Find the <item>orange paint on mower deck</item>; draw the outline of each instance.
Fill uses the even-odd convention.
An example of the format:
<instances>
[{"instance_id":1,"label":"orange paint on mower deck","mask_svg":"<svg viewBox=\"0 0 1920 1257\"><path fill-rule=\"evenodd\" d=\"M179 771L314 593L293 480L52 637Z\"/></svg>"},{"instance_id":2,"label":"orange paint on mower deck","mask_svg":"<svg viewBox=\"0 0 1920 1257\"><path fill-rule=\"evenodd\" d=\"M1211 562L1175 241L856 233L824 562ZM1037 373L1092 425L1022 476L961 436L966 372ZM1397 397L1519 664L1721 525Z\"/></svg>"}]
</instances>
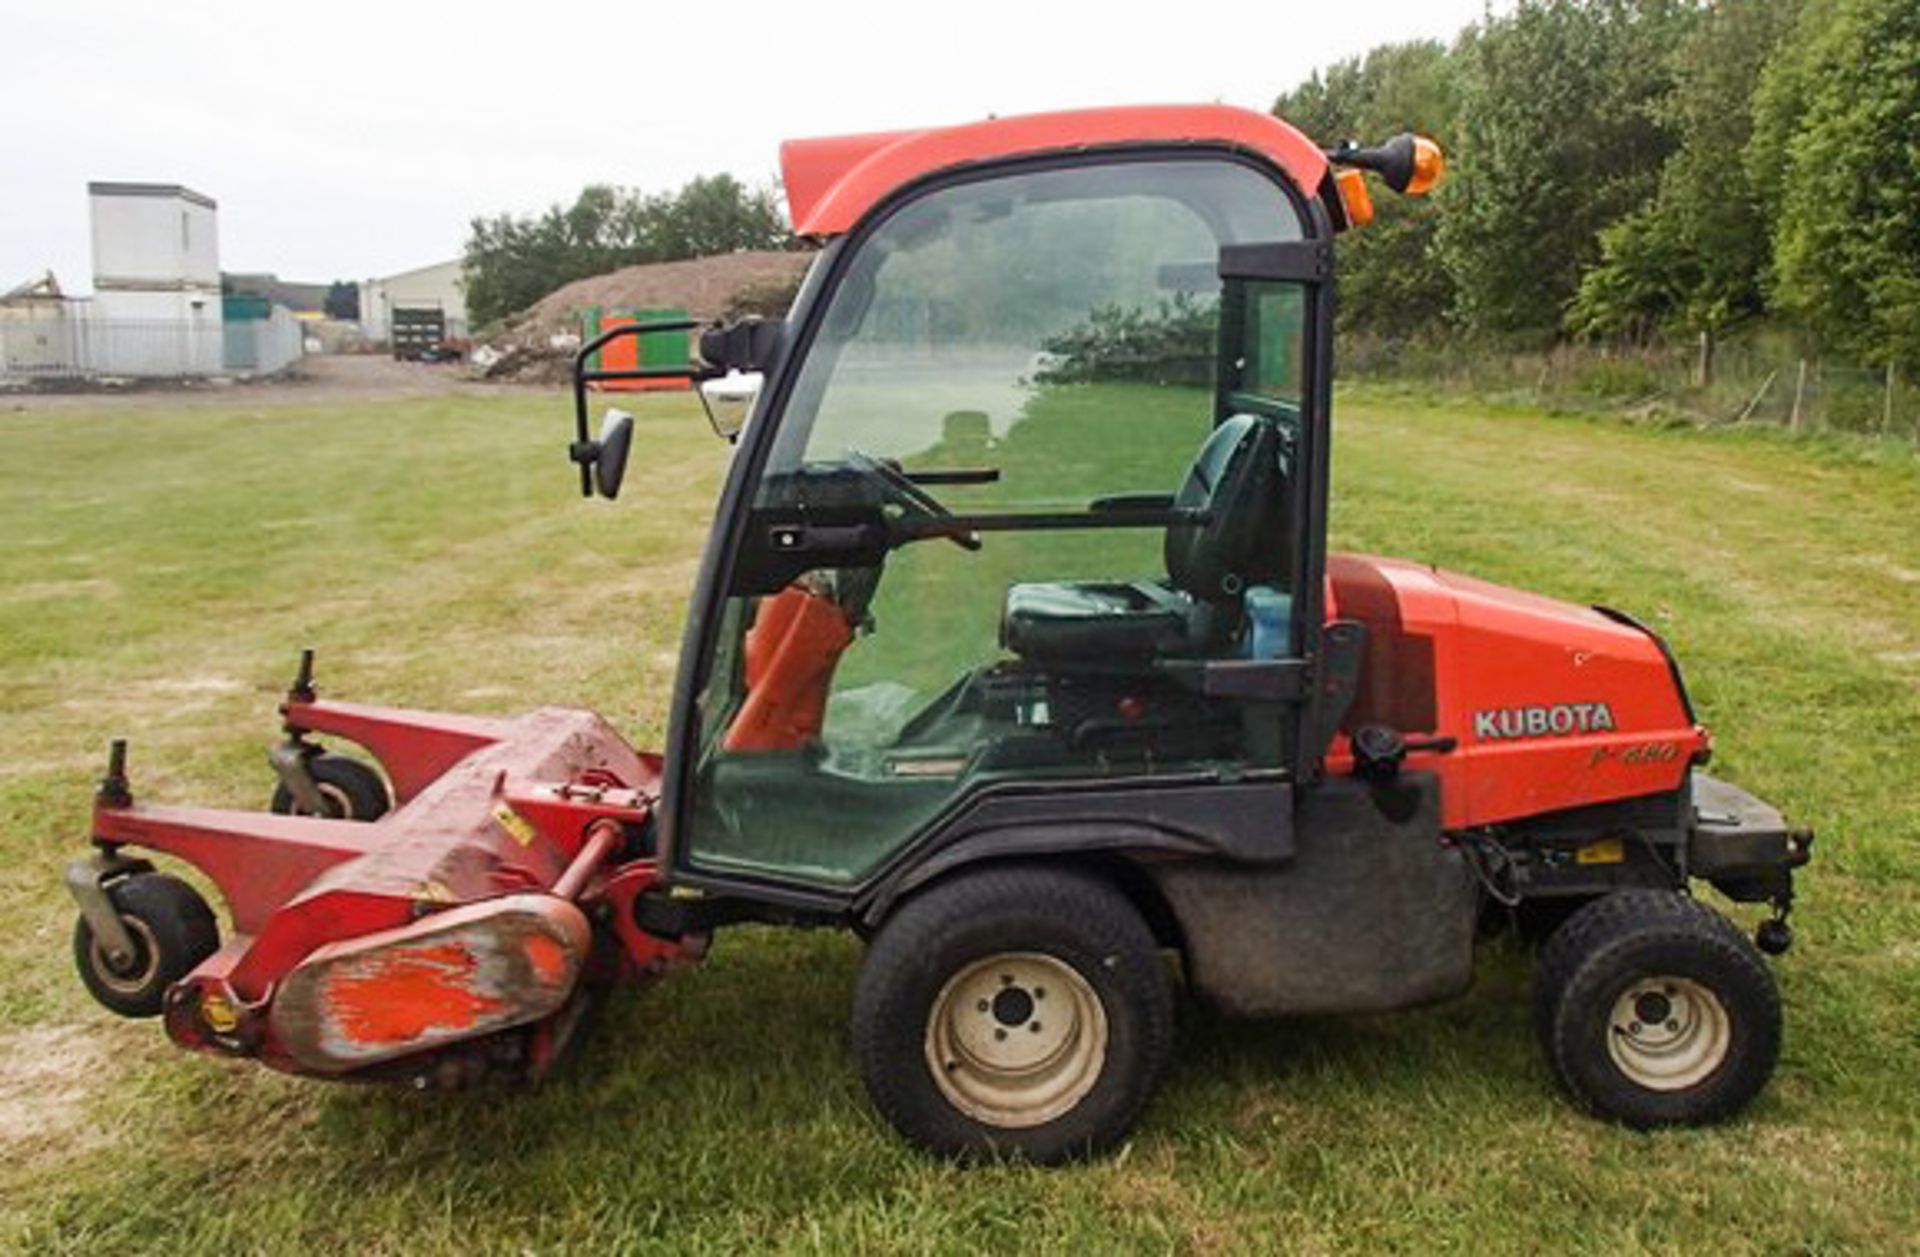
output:
<instances>
[{"instance_id":1,"label":"orange paint on mower deck","mask_svg":"<svg viewBox=\"0 0 1920 1257\"><path fill-rule=\"evenodd\" d=\"M331 970L324 980L321 998L339 1034L347 1040L369 1046L416 1042L432 1030L466 1032L505 1007L505 1001L476 989L480 961L461 942L445 942L416 948L398 948L377 952ZM547 939L549 952L558 957L559 946Z\"/></svg>"},{"instance_id":2,"label":"orange paint on mower deck","mask_svg":"<svg viewBox=\"0 0 1920 1257\"><path fill-rule=\"evenodd\" d=\"M297 1062L313 1071L338 1073L548 1017L566 1004L592 945L590 926L575 903L549 895L528 892L434 912L409 925L322 948L293 970L274 1000L270 1016L274 1037Z\"/></svg>"},{"instance_id":3,"label":"orange paint on mower deck","mask_svg":"<svg viewBox=\"0 0 1920 1257\"><path fill-rule=\"evenodd\" d=\"M570 980L569 958L563 946L555 938L537 934L528 936L523 943L523 948L534 978L544 985L555 986Z\"/></svg>"}]
</instances>

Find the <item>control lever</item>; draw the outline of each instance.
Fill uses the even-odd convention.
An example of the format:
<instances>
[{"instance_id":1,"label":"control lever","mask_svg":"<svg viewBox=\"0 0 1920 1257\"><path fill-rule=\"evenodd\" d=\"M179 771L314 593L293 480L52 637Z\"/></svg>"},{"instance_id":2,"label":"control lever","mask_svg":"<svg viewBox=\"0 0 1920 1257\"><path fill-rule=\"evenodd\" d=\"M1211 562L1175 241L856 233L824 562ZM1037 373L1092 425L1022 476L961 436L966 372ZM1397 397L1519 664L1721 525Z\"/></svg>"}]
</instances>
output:
<instances>
[{"instance_id":1,"label":"control lever","mask_svg":"<svg viewBox=\"0 0 1920 1257\"><path fill-rule=\"evenodd\" d=\"M1386 785L1396 780L1407 754L1423 752L1449 753L1458 748L1458 740L1450 736L1418 736L1410 738L1389 727L1381 725L1367 725L1354 732L1351 742L1356 763L1356 775L1374 785Z\"/></svg>"}]
</instances>

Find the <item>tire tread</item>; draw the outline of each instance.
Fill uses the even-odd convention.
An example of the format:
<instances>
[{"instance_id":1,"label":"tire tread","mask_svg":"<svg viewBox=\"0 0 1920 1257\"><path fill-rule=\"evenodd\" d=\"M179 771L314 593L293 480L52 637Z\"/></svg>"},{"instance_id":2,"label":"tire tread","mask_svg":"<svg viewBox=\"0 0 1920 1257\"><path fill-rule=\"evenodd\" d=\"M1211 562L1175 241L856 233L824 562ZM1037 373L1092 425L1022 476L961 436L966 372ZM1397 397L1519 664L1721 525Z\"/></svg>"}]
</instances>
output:
<instances>
[{"instance_id":1,"label":"tire tread","mask_svg":"<svg viewBox=\"0 0 1920 1257\"><path fill-rule=\"evenodd\" d=\"M1156 1088L1171 1055L1173 1024L1171 989L1152 934L1138 912L1118 889L1090 874L1063 868L1006 866L966 873L927 889L895 911L875 937L856 983L850 1034L852 1053L876 1107L904 1136L937 1154L958 1160L1012 1152L1036 1163L1054 1163L1097 1153L1117 1143L1136 1122ZM928 1105L912 1074L920 1062L921 1024L905 1037L886 1007L904 990L926 980L925 967L959 928L974 928L983 920L996 920L1011 941L1030 927L1076 935L1123 969L1114 976L1136 993L1139 1071L1105 1113L1084 1112L1101 1087L1072 1111L1040 1127L994 1131L945 1104ZM904 1038L912 1039L912 1063L899 1061Z\"/></svg>"},{"instance_id":2,"label":"tire tread","mask_svg":"<svg viewBox=\"0 0 1920 1257\"><path fill-rule=\"evenodd\" d=\"M1564 1088L1587 1109L1637 1127L1717 1122L1735 1114L1761 1089L1777 1064L1781 1035L1781 1003L1769 969L1751 941L1728 918L1680 891L1633 890L1610 893L1581 908L1556 931L1542 950L1535 973L1533 1008L1536 1030L1553 1071ZM1740 1022L1729 1073L1707 1080L1697 1094L1643 1092L1623 1078L1620 1096L1603 1095L1583 1077L1579 1057L1591 1047L1582 1039L1579 1019L1567 1015L1568 1000L1587 998L1589 988L1629 950L1647 946L1694 947L1730 977L1745 1004L1727 1011Z\"/></svg>"},{"instance_id":3,"label":"tire tread","mask_svg":"<svg viewBox=\"0 0 1920 1257\"><path fill-rule=\"evenodd\" d=\"M107 887L108 898L120 916L138 916L152 932L161 953L159 968L151 981L136 994L119 993L97 981L92 964L93 931L83 916L76 920L72 945L82 981L97 1001L119 1015L137 1018L159 1015L166 989L191 971L219 948L219 927L211 908L193 887L172 875L148 872L135 874Z\"/></svg>"}]
</instances>

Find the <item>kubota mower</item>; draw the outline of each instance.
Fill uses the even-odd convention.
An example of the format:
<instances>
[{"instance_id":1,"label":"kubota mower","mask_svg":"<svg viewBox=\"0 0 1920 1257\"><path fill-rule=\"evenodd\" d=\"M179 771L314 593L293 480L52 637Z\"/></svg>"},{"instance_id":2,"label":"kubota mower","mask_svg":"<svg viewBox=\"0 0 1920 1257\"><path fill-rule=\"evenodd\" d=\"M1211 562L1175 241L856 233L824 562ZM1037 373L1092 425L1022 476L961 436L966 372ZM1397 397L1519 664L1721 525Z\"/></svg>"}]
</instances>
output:
<instances>
[{"instance_id":1,"label":"kubota mower","mask_svg":"<svg viewBox=\"0 0 1920 1257\"><path fill-rule=\"evenodd\" d=\"M1662 639L1623 612L1551 601L1410 562L1326 552L1335 236L1370 216L1366 175L1416 195L1440 177L1440 151L1424 139L1323 151L1281 120L1227 107L1106 109L789 143L782 160L795 231L822 247L787 320L705 329L694 366L611 373L587 366L604 341L664 326L621 326L580 350L572 448L583 490L616 496L636 432L624 415L588 432L588 387L612 374L693 376L734 453L691 601L665 751L643 755L591 713L551 708L503 721L365 707L318 698L308 659L287 699L270 814L135 803L118 744L92 820L97 854L71 868L81 975L103 1004L129 1016L161 1014L176 1043L304 1074L437 1085L544 1071L592 992L699 958L714 928L747 921L851 927L869 942L852 1007L852 1052L877 1107L912 1141L947 1156L1005 1152L1051 1161L1109 1147L1133 1126L1171 1054L1173 966L1195 995L1249 1018L1375 1012L1446 1000L1469 988L1480 932L1509 918L1544 933L1535 1007L1542 1046L1568 1093L1590 1110L1635 1126L1712 1121L1744 1107L1775 1068L1782 1013L1762 952L1786 950L1793 877L1811 842L1758 799L1700 772L1711 746ZM1700 883L1774 909L1752 940L1689 892ZM200 895L135 852L172 856L203 871L227 902L225 937Z\"/></svg>"}]
</instances>

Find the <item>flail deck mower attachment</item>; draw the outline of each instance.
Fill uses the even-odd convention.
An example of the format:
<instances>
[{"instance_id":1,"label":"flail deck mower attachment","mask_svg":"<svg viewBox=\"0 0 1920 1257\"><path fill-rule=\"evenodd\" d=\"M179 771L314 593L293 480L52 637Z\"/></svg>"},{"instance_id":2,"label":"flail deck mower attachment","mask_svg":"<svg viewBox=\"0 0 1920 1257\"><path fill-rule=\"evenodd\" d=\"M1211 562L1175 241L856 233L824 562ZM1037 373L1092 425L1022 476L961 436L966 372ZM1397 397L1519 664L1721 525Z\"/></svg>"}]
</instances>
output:
<instances>
[{"instance_id":1,"label":"flail deck mower attachment","mask_svg":"<svg viewBox=\"0 0 1920 1257\"><path fill-rule=\"evenodd\" d=\"M320 701L313 693L310 652L282 709L289 738L269 756L282 781L271 813L168 807L135 802L127 779L125 743L116 743L93 810L94 856L70 866L66 880L82 910L74 944L82 977L101 1003L126 1016L163 1015L169 1036L181 1046L258 1061L297 1074L396 1078L420 1086L461 1083L499 1072L537 1078L563 1045L590 989L623 976L644 977L699 954L704 938L659 939L635 927L632 900L658 879L649 825L661 768L592 713L555 707L497 720ZM227 902L233 933L222 943L207 903L183 881L157 873L131 847L174 856L206 874ZM330 735L365 747L385 770L320 750L311 735Z\"/></svg>"}]
</instances>

